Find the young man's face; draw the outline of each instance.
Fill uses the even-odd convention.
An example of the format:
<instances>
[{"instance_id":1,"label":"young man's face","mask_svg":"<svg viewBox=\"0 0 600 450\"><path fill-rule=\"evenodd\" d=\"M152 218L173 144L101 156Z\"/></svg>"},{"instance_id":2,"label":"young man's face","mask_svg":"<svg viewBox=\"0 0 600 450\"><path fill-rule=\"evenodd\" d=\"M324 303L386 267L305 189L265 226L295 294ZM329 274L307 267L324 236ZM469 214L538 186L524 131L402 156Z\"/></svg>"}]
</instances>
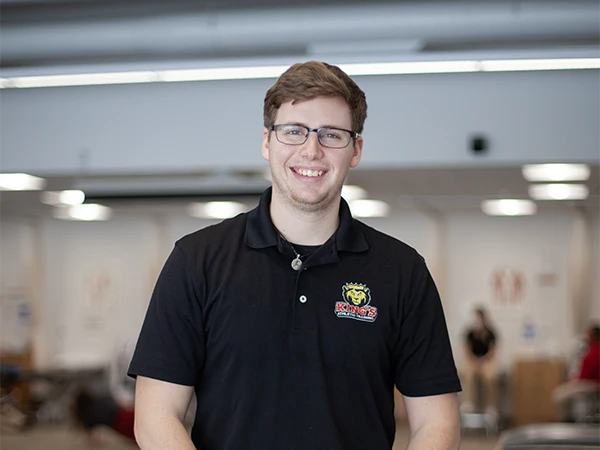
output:
<instances>
[{"instance_id":1,"label":"young man's face","mask_svg":"<svg viewBox=\"0 0 600 450\"><path fill-rule=\"evenodd\" d=\"M349 169L357 166L361 158L363 141L361 137L351 140L346 148L327 148L320 144L316 133L311 132L306 143L299 145L290 145L279 142L274 132L269 133L265 128L262 149L262 155L270 164L273 183L273 194L278 199L304 211L311 212L325 209L338 201L341 189ZM277 113L275 124L290 124L303 125L310 128L331 127L351 130L351 117L349 107L342 98L317 97L313 99L293 104L289 102L281 105Z\"/></svg>"}]
</instances>

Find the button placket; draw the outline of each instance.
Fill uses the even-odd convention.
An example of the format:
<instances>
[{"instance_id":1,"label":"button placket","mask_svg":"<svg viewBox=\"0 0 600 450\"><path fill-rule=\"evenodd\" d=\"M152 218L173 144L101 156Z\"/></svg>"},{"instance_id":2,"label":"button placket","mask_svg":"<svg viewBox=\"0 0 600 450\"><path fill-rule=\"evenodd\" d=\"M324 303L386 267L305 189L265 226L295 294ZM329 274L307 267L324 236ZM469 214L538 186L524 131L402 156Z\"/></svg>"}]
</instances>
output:
<instances>
[{"instance_id":1,"label":"button placket","mask_svg":"<svg viewBox=\"0 0 600 450\"><path fill-rule=\"evenodd\" d=\"M303 270L298 272L298 273L293 300L293 331L305 331L314 329L316 321L315 315L316 311L316 305L314 301L309 301L311 294L311 284L307 278L308 274Z\"/></svg>"}]
</instances>

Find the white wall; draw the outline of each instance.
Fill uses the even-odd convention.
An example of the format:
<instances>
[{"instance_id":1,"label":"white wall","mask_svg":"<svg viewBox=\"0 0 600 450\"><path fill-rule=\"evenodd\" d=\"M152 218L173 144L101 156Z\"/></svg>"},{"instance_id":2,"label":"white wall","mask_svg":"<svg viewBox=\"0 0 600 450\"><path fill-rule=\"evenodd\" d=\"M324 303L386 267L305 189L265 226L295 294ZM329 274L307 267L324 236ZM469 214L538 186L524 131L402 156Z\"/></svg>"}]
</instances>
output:
<instances>
[{"instance_id":1,"label":"white wall","mask_svg":"<svg viewBox=\"0 0 600 450\"><path fill-rule=\"evenodd\" d=\"M1 164L4 172L26 172L42 174L112 173L183 172L216 168L263 168L262 160L256 157L262 138L262 107L264 95L275 80L243 80L235 81L5 90L2 94ZM598 70L575 71L495 73L358 77L357 81L366 93L369 105L362 167L379 167L511 165L529 162L596 162L600 141L596 126L600 121L600 86ZM490 152L486 157L472 155L468 150L469 137L474 133L483 133L490 139Z\"/></svg>"},{"instance_id":2,"label":"white wall","mask_svg":"<svg viewBox=\"0 0 600 450\"><path fill-rule=\"evenodd\" d=\"M44 299L47 314L51 317L52 325L48 338L52 345L52 362L60 366L96 365L105 362L118 342L137 335L156 278L156 267L163 262L158 260L156 250L158 246L156 228L153 221L133 218L120 218L107 222L99 223L66 222L50 219L44 221L41 231L43 246L44 284Z\"/></svg>"},{"instance_id":3,"label":"white wall","mask_svg":"<svg viewBox=\"0 0 600 450\"><path fill-rule=\"evenodd\" d=\"M33 324L32 310L36 305L36 288L38 284L34 265L35 259L34 249L35 243L32 221L21 218L3 219L0 226L0 336L3 348L16 352L23 352L27 347Z\"/></svg>"},{"instance_id":4,"label":"white wall","mask_svg":"<svg viewBox=\"0 0 600 450\"><path fill-rule=\"evenodd\" d=\"M34 292L36 283L41 286L41 302L33 310L38 334L36 360L39 364L69 366L94 365L106 360L117 339L137 334L157 275L177 238L212 223L174 214L159 217L130 214L104 223L67 222L54 219L47 219L34 224L18 218L2 217L0 224L2 244L2 296L10 286L23 286L26 292ZM369 219L365 222L414 246L426 259L442 295L457 361L461 363L460 338L474 304L486 304L500 336L502 365L508 369L514 357L523 354L564 354L569 350L574 332L571 319L573 291L571 266L578 253L571 252L576 236L578 212L564 208L563 212L523 218L493 218L476 211L458 212L438 217L416 211L405 211L384 219ZM510 268L522 272L525 282L524 295L518 303L507 305L495 301L490 276L499 268ZM590 248L595 247L595 257L590 257L592 274L598 273L598 215L587 219L592 233ZM598 315L598 293L597 278L592 277L590 290L596 300L587 304L591 316ZM523 339L524 321L528 316L536 330L535 340ZM37 277L26 266L38 254L40 266Z\"/></svg>"},{"instance_id":5,"label":"white wall","mask_svg":"<svg viewBox=\"0 0 600 450\"><path fill-rule=\"evenodd\" d=\"M573 335L571 302L572 296L570 281L570 260L574 223L577 218L576 212L565 211L564 213L540 213L532 217L487 217L482 214L453 214L447 218L447 238L444 258L447 262L447 303L451 305L448 312L452 337L460 364L462 357L460 346L462 332L472 318L473 306L481 305L486 308L500 337L500 351L502 367L508 368L515 357L533 355L559 356L568 353ZM504 301L494 290L494 272L508 268L513 281L519 273L523 278L524 284L522 295ZM528 322L533 328L534 335L527 338L523 333ZM504 292L510 291L511 279L505 279Z\"/></svg>"}]
</instances>

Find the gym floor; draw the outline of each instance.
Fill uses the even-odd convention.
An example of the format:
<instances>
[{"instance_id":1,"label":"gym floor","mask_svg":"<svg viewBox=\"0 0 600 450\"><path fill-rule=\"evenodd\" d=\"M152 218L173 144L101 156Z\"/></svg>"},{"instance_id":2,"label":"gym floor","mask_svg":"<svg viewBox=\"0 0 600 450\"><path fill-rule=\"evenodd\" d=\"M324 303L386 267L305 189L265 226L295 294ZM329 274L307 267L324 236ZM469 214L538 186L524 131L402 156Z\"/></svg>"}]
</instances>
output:
<instances>
[{"instance_id":1,"label":"gym floor","mask_svg":"<svg viewBox=\"0 0 600 450\"><path fill-rule=\"evenodd\" d=\"M5 450L78 450L90 447L89 442L82 433L64 426L36 426L29 430L18 433L1 432L0 437L0 449ZM108 429L101 432L102 441L99 445L92 447L96 450L131 450L137 447ZM461 444L461 450L493 450L497 437L486 438L484 434L472 433L463 437ZM401 450L406 449L408 438L408 429L402 426L398 431L393 450Z\"/></svg>"}]
</instances>

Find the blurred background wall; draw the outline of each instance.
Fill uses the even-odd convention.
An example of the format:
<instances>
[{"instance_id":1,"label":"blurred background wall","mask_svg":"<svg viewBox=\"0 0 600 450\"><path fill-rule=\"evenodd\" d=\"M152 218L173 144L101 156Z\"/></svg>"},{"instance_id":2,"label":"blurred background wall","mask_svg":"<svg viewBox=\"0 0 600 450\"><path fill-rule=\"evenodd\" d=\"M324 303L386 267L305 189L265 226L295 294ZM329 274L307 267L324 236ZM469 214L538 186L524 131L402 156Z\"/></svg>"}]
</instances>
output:
<instances>
[{"instance_id":1,"label":"blurred background wall","mask_svg":"<svg viewBox=\"0 0 600 450\"><path fill-rule=\"evenodd\" d=\"M282 64L318 58L332 63L598 57L599 9L597 1L326 2L210 2L3 1L0 60L2 67L0 163L1 173L25 172L46 179L45 190L82 189L89 201L112 207L112 219L93 223L56 219L54 208L40 202L40 191L3 192L0 204L2 346L7 352L31 351L34 367L82 367L104 364L117 341L137 335L157 275L176 239L216 221L189 217L187 208L190 201L239 200L251 209L268 182L263 176L267 166L260 156L263 97L275 79L235 80L25 88L13 88L19 77L77 73ZM599 264L599 71L595 69L356 76L370 103L362 165L350 173L347 183L364 187L369 198L388 202L388 216L362 220L416 247L425 258L441 291L458 364L461 360L461 338L475 305L486 305L500 338L501 363L507 371L518 357L569 357L574 340L592 320L600 319ZM525 217L489 217L480 210L482 200L502 198L529 199L528 183L522 176L523 163L586 163L591 171L585 184L590 194L583 200L537 202L537 214ZM485 139L485 151L473 151L476 136Z\"/></svg>"},{"instance_id":2,"label":"blurred background wall","mask_svg":"<svg viewBox=\"0 0 600 450\"><path fill-rule=\"evenodd\" d=\"M461 361L460 338L471 318L472 309L480 304L486 306L501 337L501 361L507 370L516 356L533 355L550 357L565 356L571 351L572 337L580 332L574 324L577 319L585 326L590 320L599 318L597 290L598 252L587 255L592 243L598 240L597 226L589 237L582 236L581 222L585 220L578 212L541 213L533 217L489 218L477 212L451 212L440 219L415 211L402 211L383 218L364 219L367 223L401 239L418 249L428 262L442 295L458 361ZM125 339L137 333L157 275L173 244L179 237L214 222L187 218L182 214L163 217L146 217L142 214L123 215L107 222L95 223L67 222L51 219L3 217L1 225L3 295L13 297L13 303L30 307L29 314L17 311L13 314L3 313L2 333L5 345L18 350L31 331L36 360L39 365L72 367L100 364L109 357L117 339ZM523 288L520 295L496 292L494 276L505 274L523 277ZM534 336L524 336L524 328L529 322L535 327ZM591 261L584 268L576 262L582 258ZM574 270L587 272L584 280ZM580 290L587 291L584 298L579 299ZM591 220L598 224L597 215ZM579 243L584 238L585 248Z\"/></svg>"}]
</instances>

